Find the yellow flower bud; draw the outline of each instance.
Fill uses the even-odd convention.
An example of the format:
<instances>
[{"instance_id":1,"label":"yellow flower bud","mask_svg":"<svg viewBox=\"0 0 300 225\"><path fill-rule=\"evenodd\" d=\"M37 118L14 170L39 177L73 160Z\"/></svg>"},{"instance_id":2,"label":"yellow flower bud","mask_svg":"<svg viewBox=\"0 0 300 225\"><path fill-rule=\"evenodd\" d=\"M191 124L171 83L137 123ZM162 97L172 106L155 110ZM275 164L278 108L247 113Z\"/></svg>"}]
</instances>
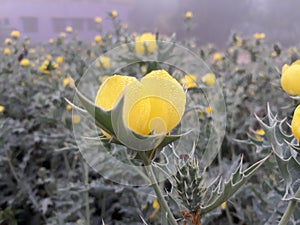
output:
<instances>
[{"instance_id":1,"label":"yellow flower bud","mask_svg":"<svg viewBox=\"0 0 300 225\"><path fill-rule=\"evenodd\" d=\"M300 142L300 105L298 105L294 112L294 113L291 125L292 129L292 132L295 138Z\"/></svg>"},{"instance_id":2,"label":"yellow flower bud","mask_svg":"<svg viewBox=\"0 0 300 225\"><path fill-rule=\"evenodd\" d=\"M136 36L135 39L135 51L140 54L145 54L147 49L147 53L153 53L156 49L156 36L151 33L145 33L140 36Z\"/></svg>"},{"instance_id":3,"label":"yellow flower bud","mask_svg":"<svg viewBox=\"0 0 300 225\"><path fill-rule=\"evenodd\" d=\"M288 94L292 96L300 96L300 60L298 60L291 65L289 65L285 64L282 68L281 83L281 85L284 91Z\"/></svg>"},{"instance_id":4,"label":"yellow flower bud","mask_svg":"<svg viewBox=\"0 0 300 225\"><path fill-rule=\"evenodd\" d=\"M209 86L213 86L215 84L216 80L215 75L213 73L209 73L205 75L201 78L201 80L202 82Z\"/></svg>"}]
</instances>

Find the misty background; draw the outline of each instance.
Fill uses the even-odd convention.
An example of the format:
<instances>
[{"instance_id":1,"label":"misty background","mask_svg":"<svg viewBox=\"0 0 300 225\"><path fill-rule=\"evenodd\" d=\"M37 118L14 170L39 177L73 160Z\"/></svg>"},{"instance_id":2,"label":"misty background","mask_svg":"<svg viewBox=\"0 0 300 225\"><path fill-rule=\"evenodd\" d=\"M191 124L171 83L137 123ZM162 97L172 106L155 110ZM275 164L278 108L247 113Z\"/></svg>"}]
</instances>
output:
<instances>
[{"instance_id":1,"label":"misty background","mask_svg":"<svg viewBox=\"0 0 300 225\"><path fill-rule=\"evenodd\" d=\"M177 39L189 38L194 37L198 39L200 44L213 43L220 47L224 46L228 40L231 33L236 32L243 35L251 35L257 32L262 32L266 34L266 41L271 42L278 42L287 47L299 44L300 40L300 15L299 11L300 7L300 1L293 0L185 0L65 0L0 0L0 41L7 37L12 29L20 30L22 34L30 37L33 42L37 42L46 41L50 38L56 37L67 26L71 26L77 31L79 36L86 40L92 40L96 33L94 26L94 16L100 16L103 20L103 32L112 29L112 25L107 13L113 10L117 10L122 22L128 24L130 32L158 32L162 34L169 35L176 33ZM191 11L194 16L191 22L192 28L188 33L185 29L184 16L186 11Z\"/></svg>"}]
</instances>

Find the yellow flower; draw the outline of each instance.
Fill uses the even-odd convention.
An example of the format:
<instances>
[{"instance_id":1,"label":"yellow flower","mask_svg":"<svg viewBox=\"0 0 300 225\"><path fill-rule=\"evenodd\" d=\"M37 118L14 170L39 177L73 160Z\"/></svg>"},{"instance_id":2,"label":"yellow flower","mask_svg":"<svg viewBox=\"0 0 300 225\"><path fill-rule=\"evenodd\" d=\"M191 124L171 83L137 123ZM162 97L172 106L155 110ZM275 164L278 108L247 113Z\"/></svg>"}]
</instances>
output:
<instances>
[{"instance_id":1,"label":"yellow flower","mask_svg":"<svg viewBox=\"0 0 300 225\"><path fill-rule=\"evenodd\" d=\"M29 53L33 54L37 52L36 51L34 48L30 48L32 49L29 49Z\"/></svg>"},{"instance_id":2,"label":"yellow flower","mask_svg":"<svg viewBox=\"0 0 300 225\"><path fill-rule=\"evenodd\" d=\"M147 71L147 67L144 65L143 67L142 65L140 69L142 74L145 74Z\"/></svg>"},{"instance_id":3,"label":"yellow flower","mask_svg":"<svg viewBox=\"0 0 300 225\"><path fill-rule=\"evenodd\" d=\"M10 35L12 35L10 36L16 39L19 38L20 34L20 32L16 30L13 30Z\"/></svg>"},{"instance_id":4,"label":"yellow flower","mask_svg":"<svg viewBox=\"0 0 300 225\"><path fill-rule=\"evenodd\" d=\"M100 17L95 17L94 19L95 23L101 23L102 22L102 18Z\"/></svg>"},{"instance_id":5,"label":"yellow flower","mask_svg":"<svg viewBox=\"0 0 300 225\"><path fill-rule=\"evenodd\" d=\"M30 61L27 59L25 58L21 60L20 63L21 66L26 67L30 65Z\"/></svg>"},{"instance_id":6,"label":"yellow flower","mask_svg":"<svg viewBox=\"0 0 300 225\"><path fill-rule=\"evenodd\" d=\"M65 32L72 33L73 32L73 28L71 26L67 26L65 30L67 31Z\"/></svg>"},{"instance_id":7,"label":"yellow flower","mask_svg":"<svg viewBox=\"0 0 300 225\"><path fill-rule=\"evenodd\" d=\"M152 214L151 214L149 218L152 220L154 219L160 208L160 206L156 198L153 202L152 206L154 210Z\"/></svg>"},{"instance_id":8,"label":"yellow flower","mask_svg":"<svg viewBox=\"0 0 300 225\"><path fill-rule=\"evenodd\" d=\"M6 55L8 55L12 52L11 51L9 48L5 48L3 51L3 53Z\"/></svg>"},{"instance_id":9,"label":"yellow flower","mask_svg":"<svg viewBox=\"0 0 300 225\"><path fill-rule=\"evenodd\" d=\"M112 10L110 14L112 18L116 18L118 16L118 12L115 10L113 10L113 12Z\"/></svg>"},{"instance_id":10,"label":"yellow flower","mask_svg":"<svg viewBox=\"0 0 300 225\"><path fill-rule=\"evenodd\" d=\"M193 16L192 12L191 11L187 11L185 14L185 18L186 20L190 20Z\"/></svg>"},{"instance_id":11,"label":"yellow flower","mask_svg":"<svg viewBox=\"0 0 300 225\"><path fill-rule=\"evenodd\" d=\"M72 117L72 121L74 124L78 124L81 120L81 119L80 115L73 115Z\"/></svg>"},{"instance_id":12,"label":"yellow flower","mask_svg":"<svg viewBox=\"0 0 300 225\"><path fill-rule=\"evenodd\" d=\"M67 112L68 111L71 111L72 109L72 107L69 103L66 107Z\"/></svg>"},{"instance_id":13,"label":"yellow flower","mask_svg":"<svg viewBox=\"0 0 300 225\"><path fill-rule=\"evenodd\" d=\"M69 77L68 77L64 79L63 80L63 87L66 87L68 84L72 89L75 85L75 82L73 78Z\"/></svg>"},{"instance_id":14,"label":"yellow flower","mask_svg":"<svg viewBox=\"0 0 300 225\"><path fill-rule=\"evenodd\" d=\"M211 107L207 107L206 106L205 111L207 114L211 114L212 112L212 108Z\"/></svg>"},{"instance_id":15,"label":"yellow flower","mask_svg":"<svg viewBox=\"0 0 300 225\"><path fill-rule=\"evenodd\" d=\"M6 38L4 42L6 45L10 45L12 42L13 41L9 38Z\"/></svg>"},{"instance_id":16,"label":"yellow flower","mask_svg":"<svg viewBox=\"0 0 300 225\"><path fill-rule=\"evenodd\" d=\"M56 62L60 64L63 63L64 60L62 56L58 56L57 58L56 56Z\"/></svg>"},{"instance_id":17,"label":"yellow flower","mask_svg":"<svg viewBox=\"0 0 300 225\"><path fill-rule=\"evenodd\" d=\"M227 205L226 201L225 203L224 201L221 205L221 209L224 210L226 209Z\"/></svg>"},{"instance_id":18,"label":"yellow flower","mask_svg":"<svg viewBox=\"0 0 300 225\"><path fill-rule=\"evenodd\" d=\"M102 37L100 35L97 35L97 37L96 35L94 39L96 43L97 42L98 43L102 41Z\"/></svg>"},{"instance_id":19,"label":"yellow flower","mask_svg":"<svg viewBox=\"0 0 300 225\"><path fill-rule=\"evenodd\" d=\"M135 51L140 54L145 54L146 52L148 53L152 53L155 51L156 47L156 36L151 33L145 33L140 36L136 36L135 39Z\"/></svg>"},{"instance_id":20,"label":"yellow flower","mask_svg":"<svg viewBox=\"0 0 300 225\"><path fill-rule=\"evenodd\" d=\"M281 83L281 85L284 91L290 95L293 96L300 96L300 60L298 60L291 65L289 65L285 64L282 68Z\"/></svg>"},{"instance_id":21,"label":"yellow flower","mask_svg":"<svg viewBox=\"0 0 300 225\"><path fill-rule=\"evenodd\" d=\"M261 137L265 135L265 131L262 129L257 129L259 130L255 130L255 133L258 135L255 135L255 137L258 141L262 141L264 139Z\"/></svg>"},{"instance_id":22,"label":"yellow flower","mask_svg":"<svg viewBox=\"0 0 300 225\"><path fill-rule=\"evenodd\" d=\"M215 53L213 56L213 58L215 61L219 61L222 60L223 56L219 53Z\"/></svg>"},{"instance_id":23,"label":"yellow flower","mask_svg":"<svg viewBox=\"0 0 300 225\"><path fill-rule=\"evenodd\" d=\"M66 38L66 34L63 32L60 33L60 38Z\"/></svg>"},{"instance_id":24,"label":"yellow flower","mask_svg":"<svg viewBox=\"0 0 300 225\"><path fill-rule=\"evenodd\" d=\"M51 37L48 42L51 44L55 42L54 41Z\"/></svg>"},{"instance_id":25,"label":"yellow flower","mask_svg":"<svg viewBox=\"0 0 300 225\"><path fill-rule=\"evenodd\" d=\"M154 131L154 133L167 133L170 131L179 123L184 112L186 99L184 91L180 84L165 71L163 70L155 70L145 76L139 81L134 77L115 75L105 80L105 82L100 86L95 100L95 104L106 110L111 110L116 104L125 90L123 119L127 127L128 127L136 133L142 135L147 135Z\"/></svg>"},{"instance_id":26,"label":"yellow flower","mask_svg":"<svg viewBox=\"0 0 300 225\"><path fill-rule=\"evenodd\" d=\"M271 55L274 59L277 55L278 56L277 52L273 51L271 54Z\"/></svg>"},{"instance_id":27,"label":"yellow flower","mask_svg":"<svg viewBox=\"0 0 300 225\"><path fill-rule=\"evenodd\" d=\"M104 67L102 68L108 69L110 66L110 58L105 56L100 56L99 58L99 62L98 60L97 65L100 66L100 65Z\"/></svg>"},{"instance_id":28,"label":"yellow flower","mask_svg":"<svg viewBox=\"0 0 300 225\"><path fill-rule=\"evenodd\" d=\"M300 142L300 105L298 105L294 112L294 113L291 125L292 129L292 132L295 138Z\"/></svg>"},{"instance_id":29,"label":"yellow flower","mask_svg":"<svg viewBox=\"0 0 300 225\"><path fill-rule=\"evenodd\" d=\"M0 113L2 113L5 109L5 107L1 105L0 106Z\"/></svg>"},{"instance_id":30,"label":"yellow flower","mask_svg":"<svg viewBox=\"0 0 300 225\"><path fill-rule=\"evenodd\" d=\"M209 86L213 86L215 84L216 80L215 75L212 73L208 73L202 77L201 80L202 82Z\"/></svg>"},{"instance_id":31,"label":"yellow flower","mask_svg":"<svg viewBox=\"0 0 300 225\"><path fill-rule=\"evenodd\" d=\"M196 76L191 74L186 74L185 76L180 79L180 83L185 86L183 87L186 89L194 88L197 87L196 80Z\"/></svg>"},{"instance_id":32,"label":"yellow flower","mask_svg":"<svg viewBox=\"0 0 300 225\"><path fill-rule=\"evenodd\" d=\"M259 40L260 39L264 39L265 38L265 34L263 33L256 33L254 34L253 35L253 39Z\"/></svg>"}]
</instances>

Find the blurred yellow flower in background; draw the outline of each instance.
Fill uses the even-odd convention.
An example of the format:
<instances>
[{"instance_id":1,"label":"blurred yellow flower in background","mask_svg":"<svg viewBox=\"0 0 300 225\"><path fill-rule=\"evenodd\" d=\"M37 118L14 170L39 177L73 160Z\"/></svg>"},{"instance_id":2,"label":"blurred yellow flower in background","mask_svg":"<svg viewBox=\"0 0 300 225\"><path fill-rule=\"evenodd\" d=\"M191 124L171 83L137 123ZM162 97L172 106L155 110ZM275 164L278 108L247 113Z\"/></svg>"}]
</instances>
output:
<instances>
[{"instance_id":1,"label":"blurred yellow flower in background","mask_svg":"<svg viewBox=\"0 0 300 225\"><path fill-rule=\"evenodd\" d=\"M213 86L215 84L216 80L215 75L212 73L208 73L202 77L201 80L202 82L209 86Z\"/></svg>"},{"instance_id":2,"label":"blurred yellow flower in background","mask_svg":"<svg viewBox=\"0 0 300 225\"><path fill-rule=\"evenodd\" d=\"M216 61L218 61L222 60L223 57L222 54L218 53L216 53L213 55L213 59Z\"/></svg>"},{"instance_id":3,"label":"blurred yellow flower in background","mask_svg":"<svg viewBox=\"0 0 300 225\"><path fill-rule=\"evenodd\" d=\"M69 103L66 107L67 112L68 111L71 111L72 109L72 107Z\"/></svg>"},{"instance_id":4,"label":"blurred yellow flower in background","mask_svg":"<svg viewBox=\"0 0 300 225\"><path fill-rule=\"evenodd\" d=\"M256 33L254 34L253 35L253 39L260 40L260 39L264 39L265 38L265 34L263 33Z\"/></svg>"},{"instance_id":5,"label":"blurred yellow flower in background","mask_svg":"<svg viewBox=\"0 0 300 225\"><path fill-rule=\"evenodd\" d=\"M97 66L101 66L106 69L108 69L110 66L110 58L105 56L100 56L98 62L97 61Z\"/></svg>"},{"instance_id":6,"label":"blurred yellow flower in background","mask_svg":"<svg viewBox=\"0 0 300 225\"><path fill-rule=\"evenodd\" d=\"M0 105L0 113L2 113L5 109L6 108L2 105Z\"/></svg>"},{"instance_id":7,"label":"blurred yellow flower in background","mask_svg":"<svg viewBox=\"0 0 300 225\"><path fill-rule=\"evenodd\" d=\"M16 39L19 38L20 34L20 32L16 30L13 30L10 35L12 35L10 36Z\"/></svg>"},{"instance_id":8,"label":"blurred yellow flower in background","mask_svg":"<svg viewBox=\"0 0 300 225\"><path fill-rule=\"evenodd\" d=\"M97 42L98 43L102 41L102 37L100 35L97 35L97 37L96 35L94 39L96 43Z\"/></svg>"},{"instance_id":9,"label":"blurred yellow flower in background","mask_svg":"<svg viewBox=\"0 0 300 225\"><path fill-rule=\"evenodd\" d=\"M115 10L113 10L113 12L112 10L110 14L112 18L116 18L118 16L118 12Z\"/></svg>"},{"instance_id":10,"label":"blurred yellow flower in background","mask_svg":"<svg viewBox=\"0 0 300 225\"><path fill-rule=\"evenodd\" d=\"M187 11L185 14L185 19L187 20L191 20L189 19L193 18L193 13L191 11Z\"/></svg>"},{"instance_id":11,"label":"blurred yellow flower in background","mask_svg":"<svg viewBox=\"0 0 300 225\"><path fill-rule=\"evenodd\" d=\"M4 41L4 43L7 45L9 45L13 42L12 41L10 38L6 38Z\"/></svg>"},{"instance_id":12,"label":"blurred yellow flower in background","mask_svg":"<svg viewBox=\"0 0 300 225\"><path fill-rule=\"evenodd\" d=\"M145 33L140 36L136 36L135 39L135 51L140 54L153 53L156 49L156 36L151 33Z\"/></svg>"},{"instance_id":13,"label":"blurred yellow flower in background","mask_svg":"<svg viewBox=\"0 0 300 225\"><path fill-rule=\"evenodd\" d=\"M101 23L102 22L102 18L100 17L95 17L94 19L95 23Z\"/></svg>"},{"instance_id":14,"label":"blurred yellow flower in background","mask_svg":"<svg viewBox=\"0 0 300 225\"><path fill-rule=\"evenodd\" d=\"M156 198L153 202L152 206L154 210L152 214L151 214L149 218L152 220L154 219L160 208L160 206L157 199Z\"/></svg>"},{"instance_id":15,"label":"blurred yellow flower in background","mask_svg":"<svg viewBox=\"0 0 300 225\"><path fill-rule=\"evenodd\" d=\"M20 65L24 67L28 67L30 64L30 63L29 59L25 59L27 58L23 59L20 61Z\"/></svg>"},{"instance_id":16,"label":"blurred yellow flower in background","mask_svg":"<svg viewBox=\"0 0 300 225\"><path fill-rule=\"evenodd\" d=\"M81 119L80 115L73 115L72 117L72 121L74 124L78 124L81 120Z\"/></svg>"},{"instance_id":17,"label":"blurred yellow flower in background","mask_svg":"<svg viewBox=\"0 0 300 225\"><path fill-rule=\"evenodd\" d=\"M61 32L59 36L61 37L59 38L64 38L62 39L66 38L66 33L62 32Z\"/></svg>"},{"instance_id":18,"label":"blurred yellow flower in background","mask_svg":"<svg viewBox=\"0 0 300 225\"><path fill-rule=\"evenodd\" d=\"M259 130L255 130L256 136L255 134L255 138L259 141L262 141L264 139L261 137L265 135L265 131L262 129L257 129Z\"/></svg>"},{"instance_id":19,"label":"blurred yellow flower in background","mask_svg":"<svg viewBox=\"0 0 300 225\"><path fill-rule=\"evenodd\" d=\"M183 87L186 89L194 88L197 87L196 78L196 76L191 74L186 74L185 76L180 79L180 83L185 86Z\"/></svg>"},{"instance_id":20,"label":"blurred yellow flower in background","mask_svg":"<svg viewBox=\"0 0 300 225\"><path fill-rule=\"evenodd\" d=\"M148 135L153 131L156 133L167 133L175 127L180 121L185 109L185 104L186 100L184 91L180 84L167 72L163 70L155 70L145 76L139 81L134 77L117 75L112 76L105 80L99 89L94 103L105 110L111 110L116 104L122 95L126 87L124 102L124 107L123 118L126 125L128 127L136 133L142 135Z\"/></svg>"},{"instance_id":21,"label":"blurred yellow flower in background","mask_svg":"<svg viewBox=\"0 0 300 225\"><path fill-rule=\"evenodd\" d=\"M226 201L225 203L224 201L221 205L221 209L224 210L226 209L227 205Z\"/></svg>"},{"instance_id":22,"label":"blurred yellow flower in background","mask_svg":"<svg viewBox=\"0 0 300 225\"><path fill-rule=\"evenodd\" d=\"M285 64L282 68L281 83L281 85L284 91L288 94L292 96L300 96L300 60L298 60L296 61L290 65Z\"/></svg>"},{"instance_id":23,"label":"blurred yellow flower in background","mask_svg":"<svg viewBox=\"0 0 300 225\"><path fill-rule=\"evenodd\" d=\"M212 108L211 107L207 107L206 106L205 111L207 114L211 114L212 112Z\"/></svg>"},{"instance_id":24,"label":"blurred yellow flower in background","mask_svg":"<svg viewBox=\"0 0 300 225\"><path fill-rule=\"evenodd\" d=\"M292 132L295 138L300 142L300 105L298 105L294 112L294 113L291 125L292 129Z\"/></svg>"},{"instance_id":25,"label":"blurred yellow flower in background","mask_svg":"<svg viewBox=\"0 0 300 225\"><path fill-rule=\"evenodd\" d=\"M3 51L3 53L6 55L8 55L12 52L11 51L9 48L5 48Z\"/></svg>"},{"instance_id":26,"label":"blurred yellow flower in background","mask_svg":"<svg viewBox=\"0 0 300 225\"><path fill-rule=\"evenodd\" d=\"M65 30L67 31L65 32L72 33L73 32L73 28L71 26L67 26Z\"/></svg>"},{"instance_id":27,"label":"blurred yellow flower in background","mask_svg":"<svg viewBox=\"0 0 300 225\"><path fill-rule=\"evenodd\" d=\"M57 58L56 56L56 62L60 64L63 63L64 60L62 56L58 56Z\"/></svg>"},{"instance_id":28,"label":"blurred yellow flower in background","mask_svg":"<svg viewBox=\"0 0 300 225\"><path fill-rule=\"evenodd\" d=\"M75 86L75 82L73 78L69 77L68 77L62 80L64 81L62 83L64 88L65 87L68 85L72 88Z\"/></svg>"}]
</instances>

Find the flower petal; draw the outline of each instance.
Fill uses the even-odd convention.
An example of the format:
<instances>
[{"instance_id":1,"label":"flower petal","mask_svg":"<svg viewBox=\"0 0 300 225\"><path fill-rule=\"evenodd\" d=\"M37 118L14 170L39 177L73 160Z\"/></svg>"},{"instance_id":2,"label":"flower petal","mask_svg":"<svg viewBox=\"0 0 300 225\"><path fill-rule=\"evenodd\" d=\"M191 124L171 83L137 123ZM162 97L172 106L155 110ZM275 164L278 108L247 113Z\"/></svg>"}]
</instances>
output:
<instances>
[{"instance_id":1,"label":"flower petal","mask_svg":"<svg viewBox=\"0 0 300 225\"><path fill-rule=\"evenodd\" d=\"M107 78L104 82L100 87L96 96L95 103L98 106L106 110L111 110L115 105L118 101L120 97L121 97L126 86L131 83L137 80L136 79L135 77L124 76L120 75L114 75L114 76Z\"/></svg>"},{"instance_id":2,"label":"flower petal","mask_svg":"<svg viewBox=\"0 0 300 225\"><path fill-rule=\"evenodd\" d=\"M180 121L185 109L186 100L184 91L180 84L165 71L163 70L157 70L153 71L144 77L141 81L145 89L145 93L150 102L151 106L151 111L148 122L148 126L151 131L155 129L155 133L168 132L174 128Z\"/></svg>"}]
</instances>

